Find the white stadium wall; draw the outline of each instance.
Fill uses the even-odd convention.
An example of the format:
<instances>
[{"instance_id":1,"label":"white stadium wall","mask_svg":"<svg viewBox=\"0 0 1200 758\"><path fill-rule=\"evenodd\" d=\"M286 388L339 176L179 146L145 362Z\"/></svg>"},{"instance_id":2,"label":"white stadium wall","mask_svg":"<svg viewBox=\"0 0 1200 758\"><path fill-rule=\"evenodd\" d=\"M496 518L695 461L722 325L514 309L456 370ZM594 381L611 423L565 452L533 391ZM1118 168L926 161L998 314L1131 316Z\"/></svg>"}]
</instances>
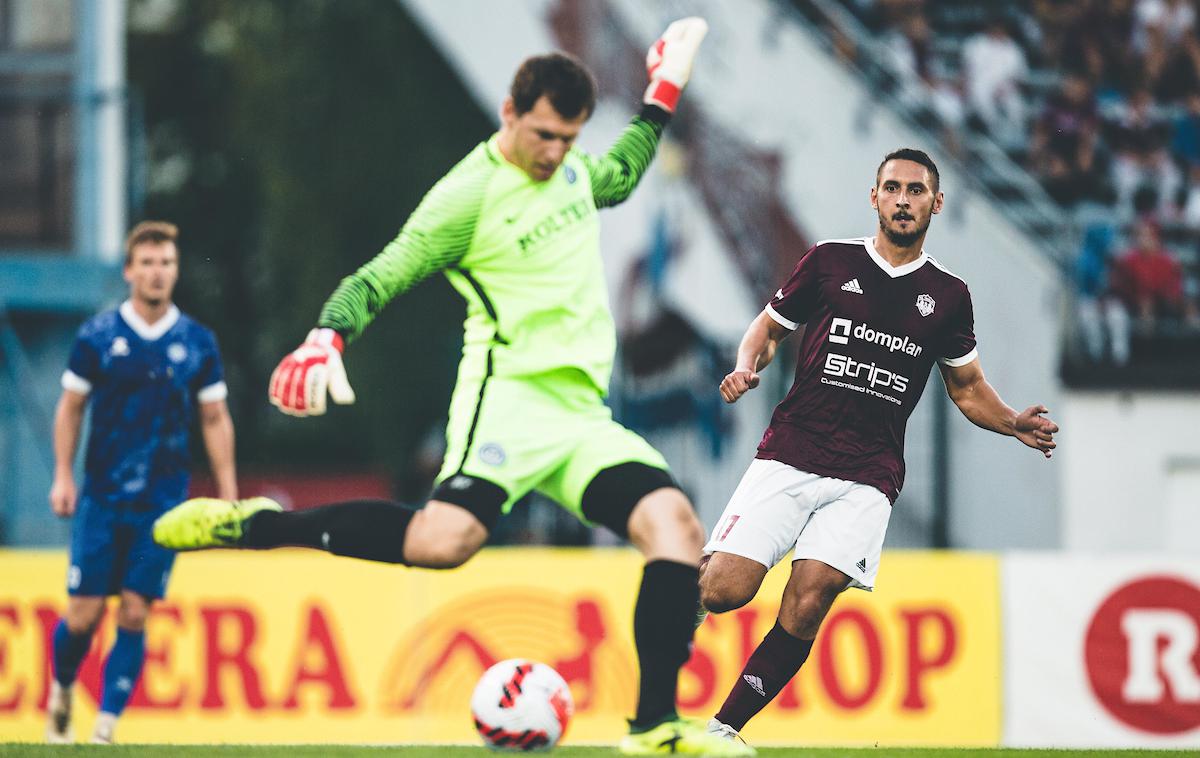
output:
<instances>
[{"instance_id":1,"label":"white stadium wall","mask_svg":"<svg viewBox=\"0 0 1200 758\"><path fill-rule=\"evenodd\" d=\"M1147 551L1193 557L1200 554L1200 398L1194 392L1068 392L1061 406L1061 419L1069 439L1057 457L1069 485L1063 492L1062 548L1084 551Z\"/></svg>"},{"instance_id":2,"label":"white stadium wall","mask_svg":"<svg viewBox=\"0 0 1200 758\"><path fill-rule=\"evenodd\" d=\"M638 46L628 51L634 61L671 19L690 12L705 15L711 28L685 97L691 121L712 140L739 143L737 147L705 145L710 153L748 151L767 158L766 163L728 162L721 183L730 198L767 183L807 242L872 234L876 224L867 196L879 158L899 146L930 148L941 169L948 210L933 223L927 251L969 282L974 299L981 358L990 380L1016 407L1041 402L1056 408L1060 280L1038 251L986 198L973 192L968 181L930 139L906 125L874 98L860 79L821 49L805 28L770 2L647 4L632 0L588 4L589 18L620 26ZM677 266L661 296L673 302L699 330L732 346L777 284L756 288L730 260L738 254L722 243L720 210L704 204L692 175L681 181L662 159L628 203L604 214L602 242L613 293L621 293L620 269L644 244L656 208L669 205L691 237L684 265ZM1002 437L977 430L951 410L952 544L969 548L1054 547L1059 543L1059 466ZM506 4L504 13L481 14L471 0L409 0L405 3L441 46L485 108L497 108L518 62L529 53L558 47L553 27L558 3L536 0ZM711 466L673 456L672 447L688 447L687 440L653 438L684 477L701 475L701 487L692 486L710 525L749 459L772 406L791 378L779 378L737 411L733 453ZM903 532L921 529L929 499L931 408L940 398L926 398L910 422L907 488L894 519L893 544L912 544ZM601 105L582 139L584 149L604 151L636 106L636 92L628 100L611 97L622 88L600 74ZM688 172L711 156L683 155ZM638 76L639 65L611 66L622 74ZM940 378L926 392L942 394Z\"/></svg>"}]
</instances>

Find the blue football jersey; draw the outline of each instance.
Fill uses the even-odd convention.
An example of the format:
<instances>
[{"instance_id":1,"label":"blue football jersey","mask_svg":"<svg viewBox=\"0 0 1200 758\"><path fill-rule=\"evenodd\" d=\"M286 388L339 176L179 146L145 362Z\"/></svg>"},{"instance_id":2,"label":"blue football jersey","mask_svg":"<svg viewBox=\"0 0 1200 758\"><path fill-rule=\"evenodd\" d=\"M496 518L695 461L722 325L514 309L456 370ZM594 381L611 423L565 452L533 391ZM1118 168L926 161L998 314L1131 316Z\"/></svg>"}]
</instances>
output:
<instances>
[{"instance_id":1,"label":"blue football jersey","mask_svg":"<svg viewBox=\"0 0 1200 758\"><path fill-rule=\"evenodd\" d=\"M62 382L63 388L90 396L91 424L86 451L84 494L103 501L133 503L164 510L186 498L189 476L189 431L197 404L225 399L227 392L215 337L211 331L173 307L152 326L139 317L128 300L117 309L101 313L84 324L77 335Z\"/></svg>"}]
</instances>

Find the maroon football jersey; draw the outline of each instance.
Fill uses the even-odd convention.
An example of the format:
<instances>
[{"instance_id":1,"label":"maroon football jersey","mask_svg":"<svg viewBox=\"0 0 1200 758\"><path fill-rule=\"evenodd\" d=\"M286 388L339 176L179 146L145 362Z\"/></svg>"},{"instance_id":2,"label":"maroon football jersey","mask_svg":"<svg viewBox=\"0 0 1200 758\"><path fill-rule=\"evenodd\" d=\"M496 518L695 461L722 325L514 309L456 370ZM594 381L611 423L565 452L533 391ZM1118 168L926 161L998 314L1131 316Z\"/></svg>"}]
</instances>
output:
<instances>
[{"instance_id":1,"label":"maroon football jersey","mask_svg":"<svg viewBox=\"0 0 1200 758\"><path fill-rule=\"evenodd\" d=\"M903 444L906 424L922 393L935 360L957 367L971 362L977 356L971 298L966 284L924 253L910 263L895 269L875 251L872 238L818 242L799 262L785 285L765 307L772 319L792 330L804 325L794 385L776 408L758 449L758 458L777 460L807 472L863 483L877 488L894 503L904 482Z\"/></svg>"}]
</instances>

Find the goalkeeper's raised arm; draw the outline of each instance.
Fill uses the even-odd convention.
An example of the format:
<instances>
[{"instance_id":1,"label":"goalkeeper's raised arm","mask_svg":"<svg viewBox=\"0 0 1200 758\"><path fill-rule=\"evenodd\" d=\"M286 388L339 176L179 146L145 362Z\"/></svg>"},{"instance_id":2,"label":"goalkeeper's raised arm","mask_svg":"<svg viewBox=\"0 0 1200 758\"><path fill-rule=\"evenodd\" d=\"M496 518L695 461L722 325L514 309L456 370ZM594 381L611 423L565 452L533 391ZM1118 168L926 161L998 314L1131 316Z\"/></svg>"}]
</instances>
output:
<instances>
[{"instance_id":1,"label":"goalkeeper's raised arm","mask_svg":"<svg viewBox=\"0 0 1200 758\"><path fill-rule=\"evenodd\" d=\"M654 156L663 130L675 111L681 93L689 79L696 54L708 28L704 20L695 16L673 22L648 51L646 61L649 84L643 97L643 108L604 157L582 156L589 165L596 207L611 207L627 199L640 180Z\"/></svg>"}]
</instances>

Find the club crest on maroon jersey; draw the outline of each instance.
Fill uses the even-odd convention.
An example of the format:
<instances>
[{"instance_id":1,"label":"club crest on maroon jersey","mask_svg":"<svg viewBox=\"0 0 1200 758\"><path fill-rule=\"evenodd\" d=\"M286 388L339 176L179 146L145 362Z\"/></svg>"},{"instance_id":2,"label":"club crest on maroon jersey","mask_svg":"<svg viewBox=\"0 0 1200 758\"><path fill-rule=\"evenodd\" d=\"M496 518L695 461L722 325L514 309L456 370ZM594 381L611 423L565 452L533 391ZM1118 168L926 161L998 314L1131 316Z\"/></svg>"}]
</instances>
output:
<instances>
[{"instance_id":1,"label":"club crest on maroon jersey","mask_svg":"<svg viewBox=\"0 0 1200 758\"><path fill-rule=\"evenodd\" d=\"M933 313L935 305L934 299L928 294L920 294L916 300L916 306L919 312L923 317L927 317Z\"/></svg>"}]
</instances>

